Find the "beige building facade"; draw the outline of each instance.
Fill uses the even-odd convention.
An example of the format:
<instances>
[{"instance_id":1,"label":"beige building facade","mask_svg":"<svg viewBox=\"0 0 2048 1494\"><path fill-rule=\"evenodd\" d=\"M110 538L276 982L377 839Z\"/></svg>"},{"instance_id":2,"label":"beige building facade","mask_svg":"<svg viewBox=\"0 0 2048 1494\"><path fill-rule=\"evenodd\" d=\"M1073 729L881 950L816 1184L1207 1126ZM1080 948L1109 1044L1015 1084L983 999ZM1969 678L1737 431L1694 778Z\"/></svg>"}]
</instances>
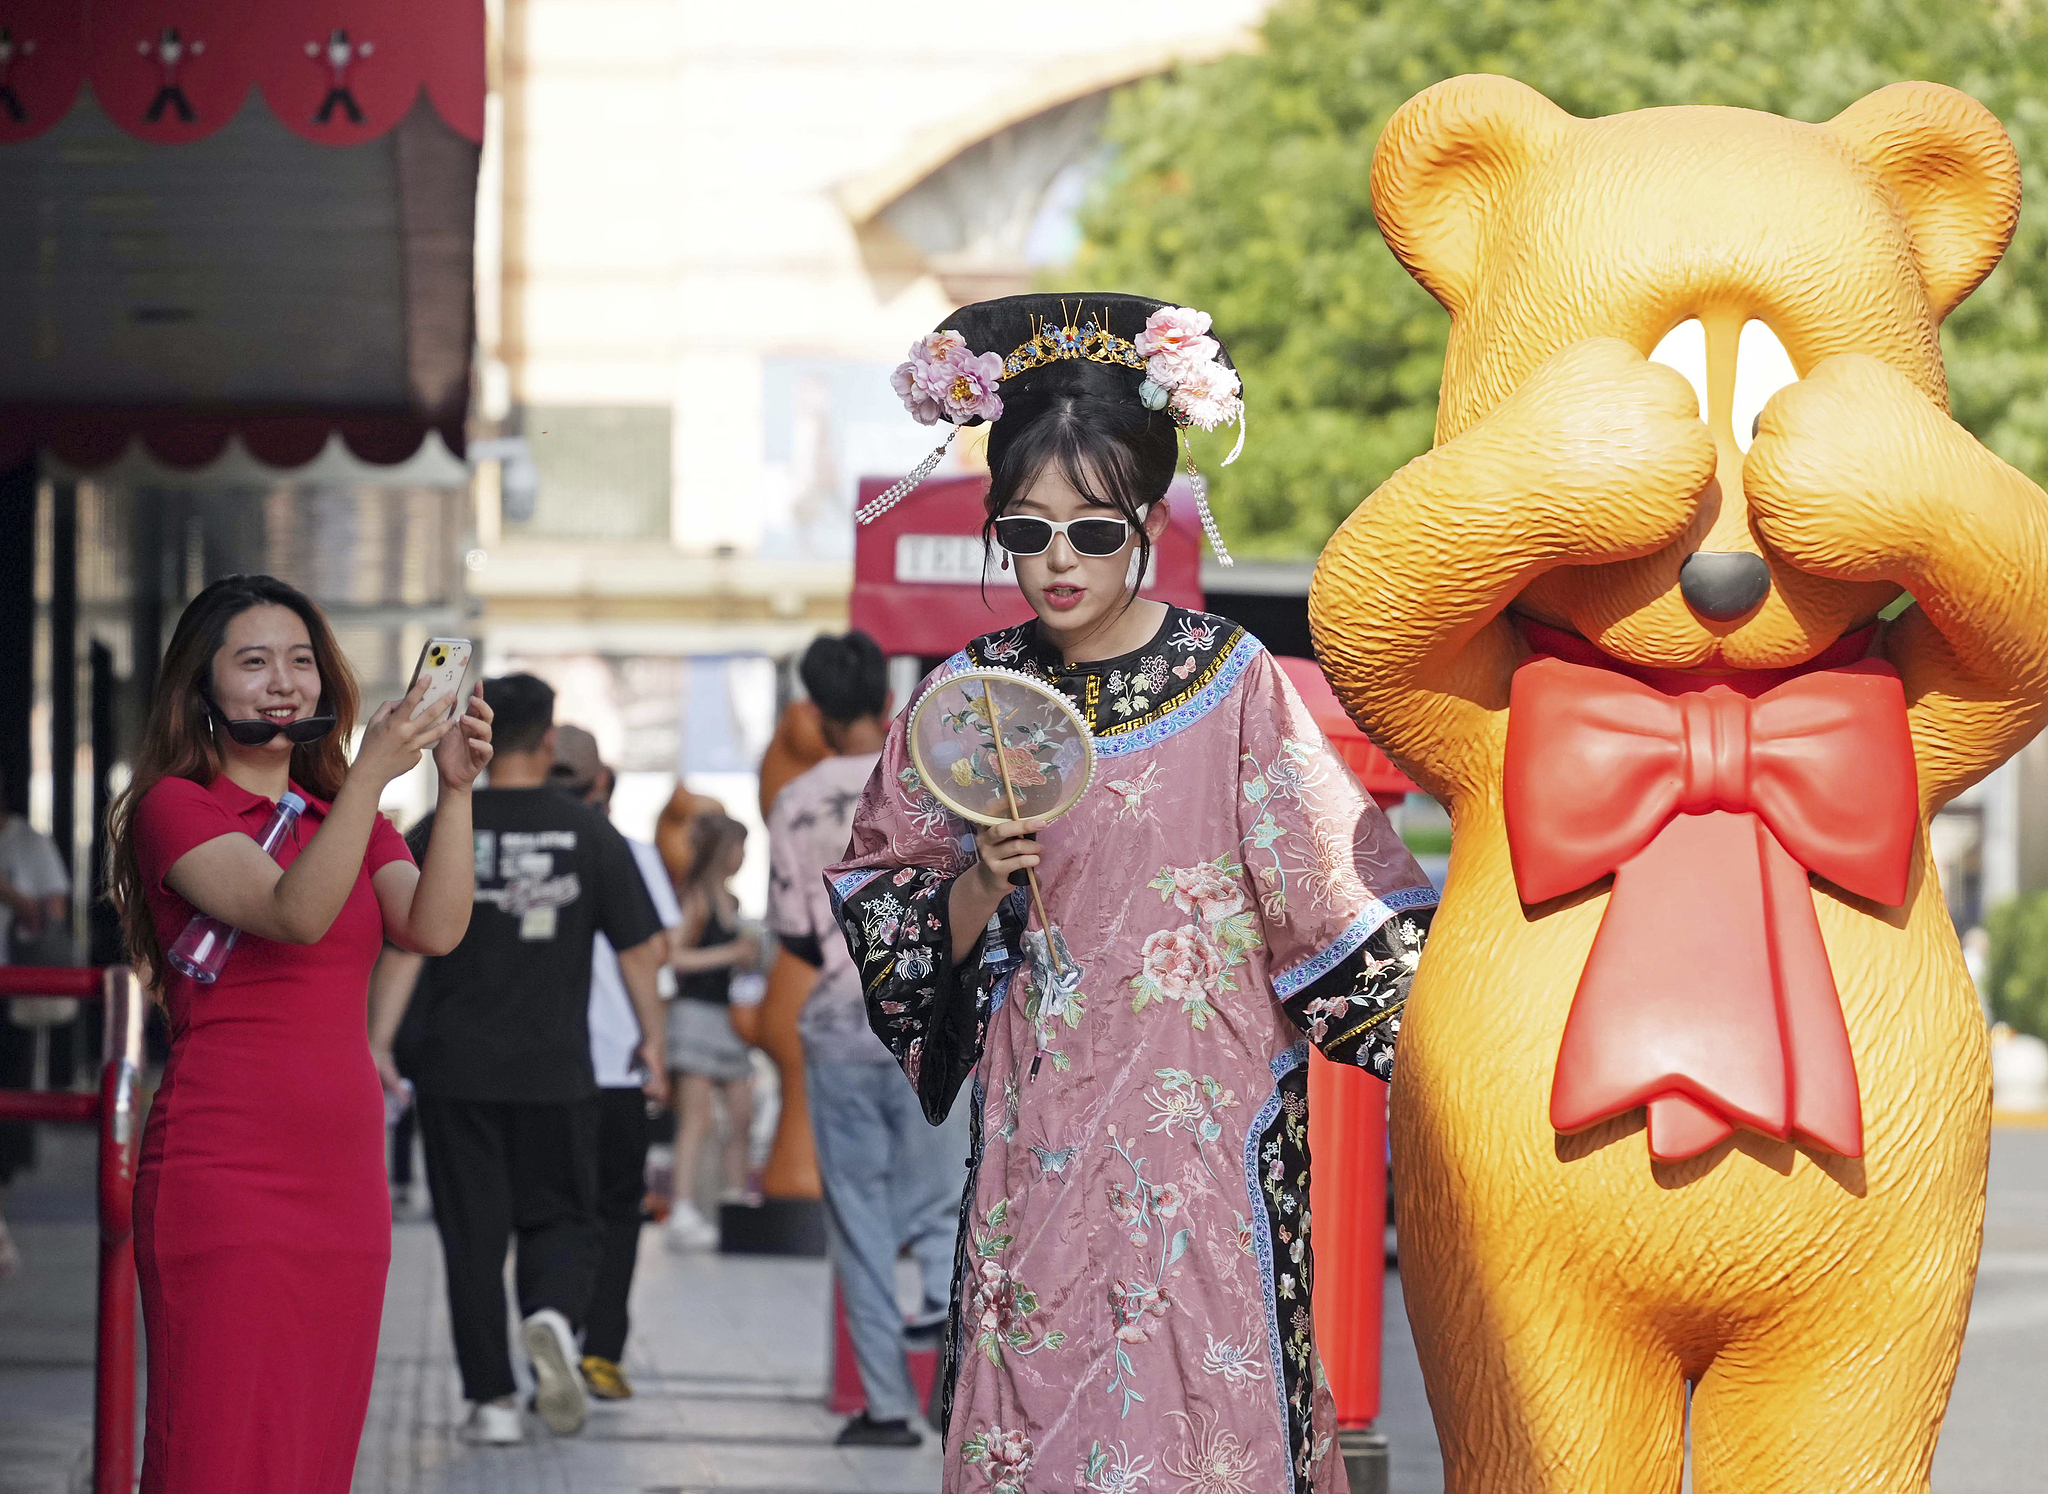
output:
<instances>
[{"instance_id":1,"label":"beige building facade","mask_svg":"<svg viewBox=\"0 0 2048 1494\"><path fill-rule=\"evenodd\" d=\"M626 772L619 820L638 828L681 773L741 811L738 766L758 750L782 685L774 668L818 632L845 626L856 482L864 475L901 473L930 450L932 433L906 418L886 379L912 339L966 300L1023 289L1073 255L1079 198L1102 157L1100 127L1112 90L1177 65L1252 46L1266 0L1045 0L1028 7L935 8L896 0L775 0L740 6L697 0L492 0L492 97L479 206L479 436L518 437L512 458L478 463L476 536L467 571L489 668L529 667L553 680Z\"/></svg>"}]
</instances>

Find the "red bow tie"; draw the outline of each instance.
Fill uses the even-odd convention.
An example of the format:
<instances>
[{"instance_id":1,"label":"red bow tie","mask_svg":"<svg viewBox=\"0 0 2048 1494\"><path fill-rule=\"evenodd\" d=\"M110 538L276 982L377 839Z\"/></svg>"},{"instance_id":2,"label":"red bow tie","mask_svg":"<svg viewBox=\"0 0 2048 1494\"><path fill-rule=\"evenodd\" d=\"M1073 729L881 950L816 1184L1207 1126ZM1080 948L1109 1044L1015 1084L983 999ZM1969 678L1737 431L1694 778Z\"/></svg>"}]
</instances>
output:
<instances>
[{"instance_id":1,"label":"red bow tie","mask_svg":"<svg viewBox=\"0 0 2048 1494\"><path fill-rule=\"evenodd\" d=\"M1845 1157L1862 1154L1858 1085L1834 979L1813 908L1809 870L1856 895L1893 907L1904 901L1918 814L1917 780L1901 681L1888 665L1871 659L1796 675L1750 698L1736 682L1691 681L1671 692L1609 669L1539 656L1520 666L1513 679L1506 750L1505 811L1514 874L1524 903L1543 903L1615 873L1613 891L1578 986L1557 1059L1551 1106L1552 1125L1566 1134L1647 1104L1651 1154L1663 1161L1695 1156L1742 1125L1781 1140L1796 1134Z\"/></svg>"}]
</instances>

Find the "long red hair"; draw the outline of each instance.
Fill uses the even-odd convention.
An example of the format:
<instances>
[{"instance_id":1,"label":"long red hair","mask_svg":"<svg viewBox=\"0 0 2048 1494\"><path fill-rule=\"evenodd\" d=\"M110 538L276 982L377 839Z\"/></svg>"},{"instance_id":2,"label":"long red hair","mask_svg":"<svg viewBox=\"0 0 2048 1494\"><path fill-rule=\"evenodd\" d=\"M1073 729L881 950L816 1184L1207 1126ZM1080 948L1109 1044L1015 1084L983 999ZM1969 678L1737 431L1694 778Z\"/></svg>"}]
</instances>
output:
<instances>
[{"instance_id":1,"label":"long red hair","mask_svg":"<svg viewBox=\"0 0 2048 1494\"><path fill-rule=\"evenodd\" d=\"M135 808L161 779L175 776L208 786L225 765L212 720L211 693L214 664L233 619L254 606L284 606L298 615L306 626L322 687L321 710L336 716L335 728L318 742L292 748L290 774L294 782L326 801L336 796L349 766L346 750L359 710L359 686L320 609L301 591L268 575L232 575L212 583L188 604L176 623L158 675L148 717L133 760L130 782L109 809L107 828L110 851L107 893L119 916L129 957L144 980L152 983L163 966L163 950L148 905L132 832Z\"/></svg>"}]
</instances>

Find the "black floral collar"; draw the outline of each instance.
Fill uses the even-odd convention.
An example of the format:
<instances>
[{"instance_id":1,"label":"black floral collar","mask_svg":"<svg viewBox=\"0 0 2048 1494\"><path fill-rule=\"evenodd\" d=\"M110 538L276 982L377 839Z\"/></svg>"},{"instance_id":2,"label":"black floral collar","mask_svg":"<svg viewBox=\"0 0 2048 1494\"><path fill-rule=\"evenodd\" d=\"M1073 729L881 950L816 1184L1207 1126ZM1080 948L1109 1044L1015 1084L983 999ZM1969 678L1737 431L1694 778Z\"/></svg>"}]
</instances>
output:
<instances>
[{"instance_id":1,"label":"black floral collar","mask_svg":"<svg viewBox=\"0 0 2048 1494\"><path fill-rule=\"evenodd\" d=\"M1096 736L1113 735L1140 727L1173 709L1204 686L1245 632L1229 620L1169 605L1160 627L1144 646L1116 657L1067 665L1059 651L1044 640L1035 619L986 635L969 644L966 652L972 664L1009 668L1042 679L1068 696Z\"/></svg>"}]
</instances>

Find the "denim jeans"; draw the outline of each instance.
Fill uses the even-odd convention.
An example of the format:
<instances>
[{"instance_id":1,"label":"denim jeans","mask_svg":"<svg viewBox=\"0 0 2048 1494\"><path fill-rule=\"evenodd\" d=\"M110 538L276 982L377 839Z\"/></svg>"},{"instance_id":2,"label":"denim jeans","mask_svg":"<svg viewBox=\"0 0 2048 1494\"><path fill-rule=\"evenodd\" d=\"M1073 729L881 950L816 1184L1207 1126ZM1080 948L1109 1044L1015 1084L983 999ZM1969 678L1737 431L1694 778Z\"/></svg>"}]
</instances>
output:
<instances>
[{"instance_id":1,"label":"denim jeans","mask_svg":"<svg viewBox=\"0 0 2048 1494\"><path fill-rule=\"evenodd\" d=\"M966 1178L969 1106L957 1103L944 1125L929 1126L906 1076L893 1064L807 1059L806 1079L831 1247L870 1416L877 1420L907 1419L917 1414L904 1353L902 1314L897 1303L895 1270L898 1254L907 1248L918 1264L925 1306L933 1309L949 1301L959 1205Z\"/></svg>"}]
</instances>

